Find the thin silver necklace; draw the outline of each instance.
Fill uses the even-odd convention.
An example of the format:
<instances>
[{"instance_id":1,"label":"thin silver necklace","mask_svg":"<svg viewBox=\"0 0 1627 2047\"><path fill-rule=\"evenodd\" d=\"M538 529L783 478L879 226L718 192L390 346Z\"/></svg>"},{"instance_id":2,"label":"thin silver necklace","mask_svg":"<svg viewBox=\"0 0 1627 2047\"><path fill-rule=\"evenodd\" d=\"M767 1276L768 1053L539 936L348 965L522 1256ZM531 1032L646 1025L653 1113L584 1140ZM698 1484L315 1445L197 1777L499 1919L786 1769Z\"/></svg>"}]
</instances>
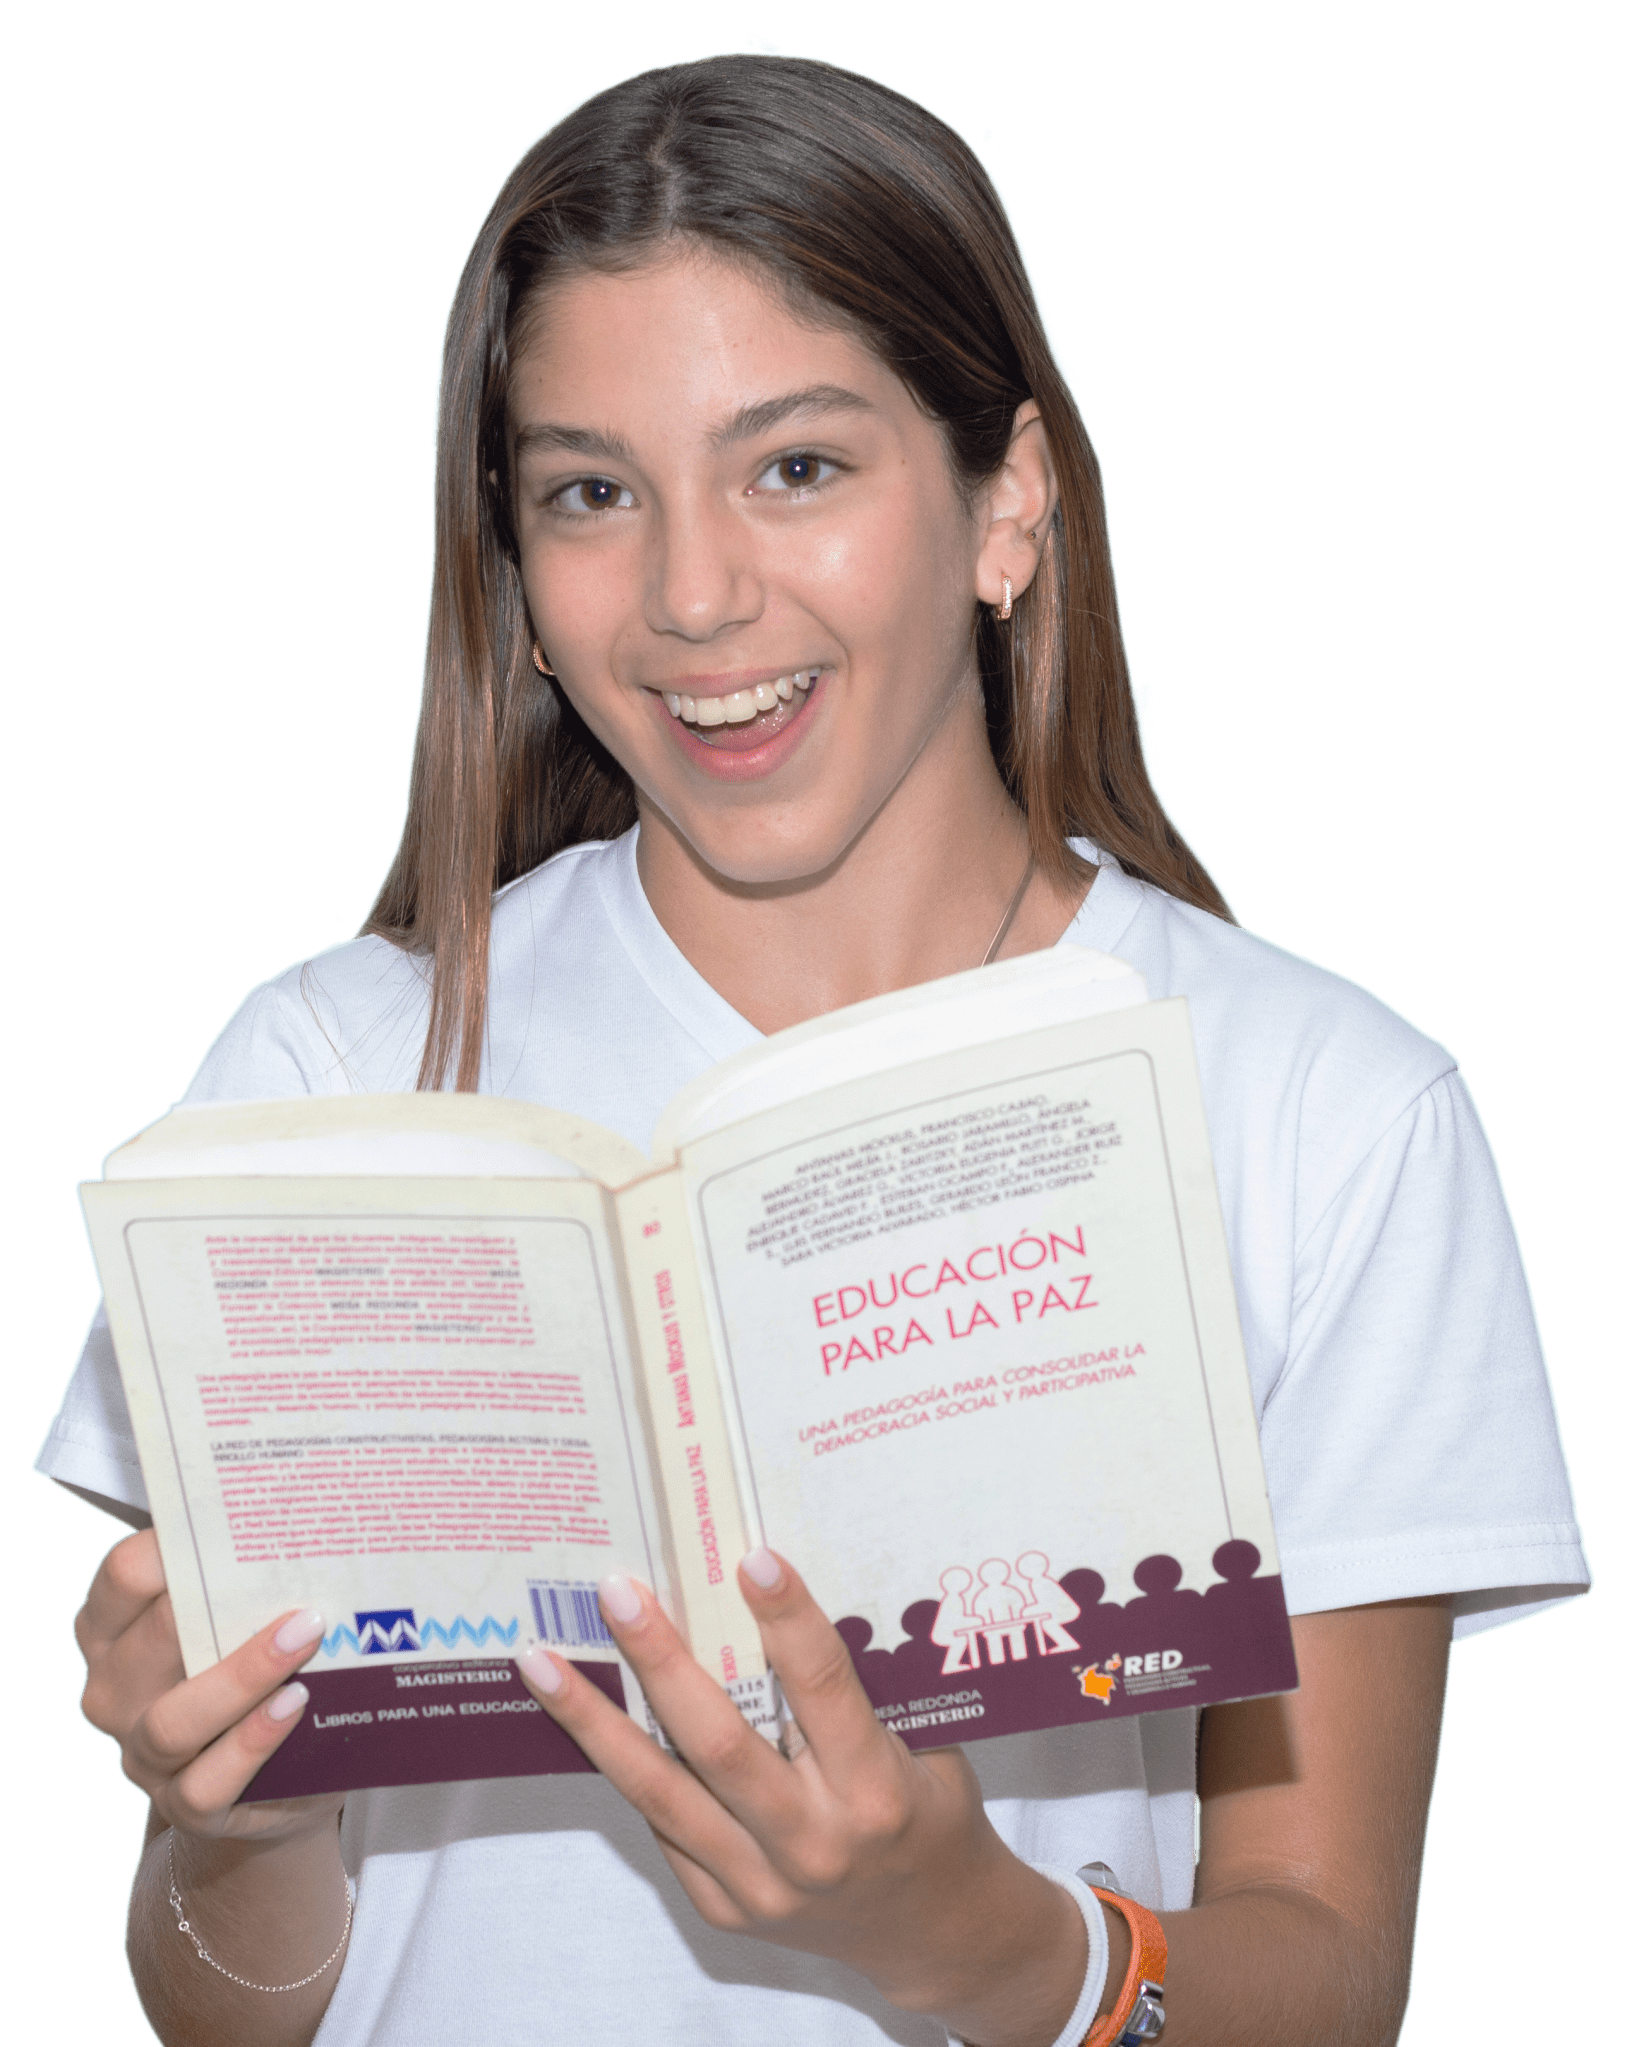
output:
<instances>
[{"instance_id":1,"label":"thin silver necklace","mask_svg":"<svg viewBox=\"0 0 1627 2047\"><path fill-rule=\"evenodd\" d=\"M1023 874L994 935L979 965L987 966L995 959L1017 915L1035 870L1035 861L1032 851Z\"/></svg>"}]
</instances>

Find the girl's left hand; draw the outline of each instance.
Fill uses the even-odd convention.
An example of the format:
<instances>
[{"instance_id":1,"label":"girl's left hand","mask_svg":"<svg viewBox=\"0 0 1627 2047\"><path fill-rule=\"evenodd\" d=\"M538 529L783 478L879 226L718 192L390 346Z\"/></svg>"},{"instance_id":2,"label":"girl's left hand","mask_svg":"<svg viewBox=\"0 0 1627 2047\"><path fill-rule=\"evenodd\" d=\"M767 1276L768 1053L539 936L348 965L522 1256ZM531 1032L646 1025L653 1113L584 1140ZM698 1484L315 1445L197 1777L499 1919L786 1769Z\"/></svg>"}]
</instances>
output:
<instances>
[{"instance_id":1,"label":"girl's left hand","mask_svg":"<svg viewBox=\"0 0 1627 2047\"><path fill-rule=\"evenodd\" d=\"M697 1665L649 1590L626 1578L607 1579L600 1591L606 1619L683 1762L668 1754L563 1659L536 1645L518 1663L527 1685L609 1781L643 1814L688 1895L707 1924L835 1959L863 1973L894 2006L932 2015L962 2037L990 2047L1049 2047L1075 2005L1088 1961L1085 1927L1073 1899L1010 1852L988 1821L975 1775L958 1748L915 1754L877 1720L840 1637L787 1564L761 1549L743 1564L739 1580L806 1748L789 1761L745 1721L722 1688Z\"/></svg>"}]
</instances>

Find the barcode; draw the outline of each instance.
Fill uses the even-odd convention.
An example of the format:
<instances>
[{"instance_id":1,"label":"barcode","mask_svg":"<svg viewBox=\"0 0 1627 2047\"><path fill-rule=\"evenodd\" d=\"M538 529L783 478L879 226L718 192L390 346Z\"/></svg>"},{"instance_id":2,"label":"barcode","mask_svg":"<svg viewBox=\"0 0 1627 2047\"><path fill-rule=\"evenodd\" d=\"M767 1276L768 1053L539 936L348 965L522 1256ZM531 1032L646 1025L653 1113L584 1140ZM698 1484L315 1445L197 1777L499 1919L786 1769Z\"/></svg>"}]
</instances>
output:
<instances>
[{"instance_id":1,"label":"barcode","mask_svg":"<svg viewBox=\"0 0 1627 2047\"><path fill-rule=\"evenodd\" d=\"M569 1648L596 1646L614 1648L613 1640L601 1616L594 1587L589 1583L532 1583L529 1589L539 1640Z\"/></svg>"}]
</instances>

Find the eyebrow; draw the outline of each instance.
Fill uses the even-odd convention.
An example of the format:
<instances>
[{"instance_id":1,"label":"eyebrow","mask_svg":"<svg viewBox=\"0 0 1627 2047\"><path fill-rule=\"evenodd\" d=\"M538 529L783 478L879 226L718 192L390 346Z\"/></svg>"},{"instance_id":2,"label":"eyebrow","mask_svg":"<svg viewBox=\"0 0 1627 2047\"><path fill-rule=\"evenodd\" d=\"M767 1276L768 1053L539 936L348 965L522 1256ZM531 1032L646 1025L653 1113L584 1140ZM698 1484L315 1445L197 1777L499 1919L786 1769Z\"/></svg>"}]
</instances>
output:
<instances>
[{"instance_id":1,"label":"eyebrow","mask_svg":"<svg viewBox=\"0 0 1627 2047\"><path fill-rule=\"evenodd\" d=\"M600 431L550 422L528 424L517 431L515 442L516 458L537 451L559 450L626 463L632 462L632 450L624 438L610 431Z\"/></svg>"},{"instance_id":2,"label":"eyebrow","mask_svg":"<svg viewBox=\"0 0 1627 2047\"><path fill-rule=\"evenodd\" d=\"M873 412L875 408L870 400L851 390L831 384L820 384L796 391L743 408L710 436L714 446L719 448L765 433L791 417L812 417L839 412Z\"/></svg>"},{"instance_id":3,"label":"eyebrow","mask_svg":"<svg viewBox=\"0 0 1627 2047\"><path fill-rule=\"evenodd\" d=\"M856 392L833 384L820 384L743 407L709 436L712 446L719 449L765 433L789 418L809 418L841 412L874 412L873 402ZM615 432L540 421L522 427L516 432L515 449L517 458L538 451L563 451L625 463L635 460L628 442Z\"/></svg>"}]
</instances>

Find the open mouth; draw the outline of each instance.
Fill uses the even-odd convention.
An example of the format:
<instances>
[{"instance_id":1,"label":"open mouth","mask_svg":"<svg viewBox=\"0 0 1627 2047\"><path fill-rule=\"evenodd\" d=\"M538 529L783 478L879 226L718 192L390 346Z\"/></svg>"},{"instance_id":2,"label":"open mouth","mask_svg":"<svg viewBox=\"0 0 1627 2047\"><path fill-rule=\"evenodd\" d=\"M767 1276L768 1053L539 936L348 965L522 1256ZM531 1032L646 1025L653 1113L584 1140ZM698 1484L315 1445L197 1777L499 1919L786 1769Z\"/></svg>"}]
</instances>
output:
<instances>
[{"instance_id":1,"label":"open mouth","mask_svg":"<svg viewBox=\"0 0 1627 2047\"><path fill-rule=\"evenodd\" d=\"M703 743L730 751L747 751L772 739L795 717L820 678L820 670L798 671L720 696L695 696L679 692L661 692L671 717L688 726Z\"/></svg>"}]
</instances>

